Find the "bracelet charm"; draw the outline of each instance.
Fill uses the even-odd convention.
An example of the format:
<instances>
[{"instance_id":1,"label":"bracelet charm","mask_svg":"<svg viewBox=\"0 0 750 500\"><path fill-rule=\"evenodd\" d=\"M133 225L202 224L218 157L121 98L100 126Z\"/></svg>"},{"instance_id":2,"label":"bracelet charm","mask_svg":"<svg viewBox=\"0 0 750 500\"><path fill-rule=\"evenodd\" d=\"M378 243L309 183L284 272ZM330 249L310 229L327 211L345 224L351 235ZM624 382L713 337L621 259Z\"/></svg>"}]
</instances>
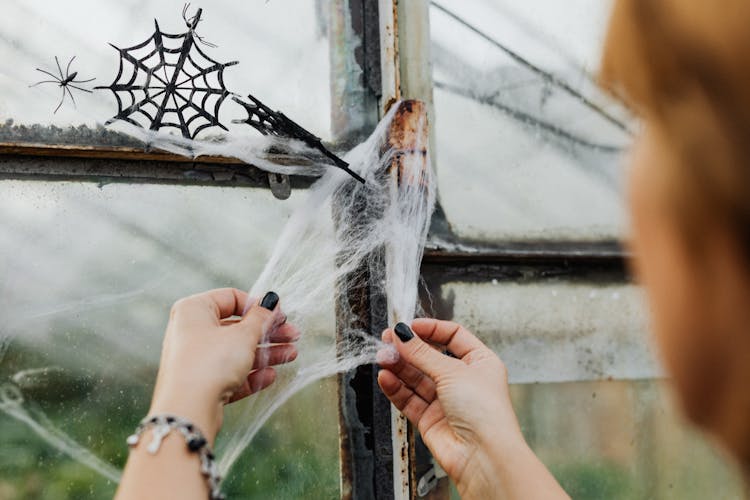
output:
<instances>
[{"instance_id":1,"label":"bracelet charm","mask_svg":"<svg viewBox=\"0 0 750 500\"><path fill-rule=\"evenodd\" d=\"M152 440L148 446L147 449L148 452L153 455L157 453L161 445L163 438L167 436L173 428L170 425L166 424L155 425L152 432Z\"/></svg>"},{"instance_id":2,"label":"bracelet charm","mask_svg":"<svg viewBox=\"0 0 750 500\"><path fill-rule=\"evenodd\" d=\"M214 455L208 445L205 437L192 423L185 419L174 415L156 415L145 417L139 424L134 433L126 439L127 445L132 448L139 444L142 434L148 429L152 429L152 438L146 449L148 453L154 455L158 452L165 437L169 435L171 431L176 430L183 434L188 452L198 454L200 462L200 472L205 476L209 486L209 500L223 500L224 498L220 490L220 476L214 460Z\"/></svg>"}]
</instances>

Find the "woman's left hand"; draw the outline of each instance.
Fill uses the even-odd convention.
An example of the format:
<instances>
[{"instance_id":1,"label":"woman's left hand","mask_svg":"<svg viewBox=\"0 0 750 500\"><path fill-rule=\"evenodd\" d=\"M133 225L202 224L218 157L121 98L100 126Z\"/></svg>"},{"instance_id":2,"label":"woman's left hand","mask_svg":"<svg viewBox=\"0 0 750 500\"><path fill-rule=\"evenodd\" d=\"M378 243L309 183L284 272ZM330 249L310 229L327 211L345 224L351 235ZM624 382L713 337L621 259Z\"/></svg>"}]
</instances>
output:
<instances>
[{"instance_id":1,"label":"woman's left hand","mask_svg":"<svg viewBox=\"0 0 750 500\"><path fill-rule=\"evenodd\" d=\"M300 336L298 329L288 323L278 304L278 296L271 291L260 302L249 298L245 292L236 289L224 288L201 293L177 301L172 308L163 343L161 359L150 414L170 413L189 419L199 427L209 441L213 441L221 426L224 404L240 399L266 388L275 380L275 371L271 366L292 361L297 357L297 351L294 343ZM248 303L253 304L242 317Z\"/></svg>"}]
</instances>

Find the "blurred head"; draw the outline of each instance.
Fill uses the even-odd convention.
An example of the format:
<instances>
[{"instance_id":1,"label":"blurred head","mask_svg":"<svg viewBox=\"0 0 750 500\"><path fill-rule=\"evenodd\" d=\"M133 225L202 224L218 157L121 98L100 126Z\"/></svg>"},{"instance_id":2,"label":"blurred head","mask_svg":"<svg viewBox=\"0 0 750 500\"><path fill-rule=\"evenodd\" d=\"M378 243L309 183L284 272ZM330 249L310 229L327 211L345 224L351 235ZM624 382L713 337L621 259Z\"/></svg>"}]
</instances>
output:
<instances>
[{"instance_id":1,"label":"blurred head","mask_svg":"<svg viewBox=\"0 0 750 500\"><path fill-rule=\"evenodd\" d=\"M750 462L750 262L750 55L750 2L745 0L617 0L605 45L601 77L604 86L634 109L644 121L644 129L634 148L629 185L634 269L647 290L655 330L667 369L671 372L686 413L695 422L715 434L747 467Z\"/></svg>"}]
</instances>

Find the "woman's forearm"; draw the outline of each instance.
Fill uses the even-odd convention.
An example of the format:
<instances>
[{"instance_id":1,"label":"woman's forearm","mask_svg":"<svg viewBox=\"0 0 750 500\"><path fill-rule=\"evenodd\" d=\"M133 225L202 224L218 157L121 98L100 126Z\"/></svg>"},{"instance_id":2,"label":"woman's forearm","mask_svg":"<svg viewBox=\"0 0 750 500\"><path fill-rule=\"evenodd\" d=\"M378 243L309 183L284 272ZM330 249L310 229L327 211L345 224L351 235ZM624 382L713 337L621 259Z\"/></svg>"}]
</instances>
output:
<instances>
[{"instance_id":1,"label":"woman's forearm","mask_svg":"<svg viewBox=\"0 0 750 500\"><path fill-rule=\"evenodd\" d=\"M515 444L491 445L483 448L480 452L487 455L471 462L480 465L480 470L465 471L457 485L462 500L497 498L508 500L569 500L570 498L560 486L545 466L522 439Z\"/></svg>"}]
</instances>

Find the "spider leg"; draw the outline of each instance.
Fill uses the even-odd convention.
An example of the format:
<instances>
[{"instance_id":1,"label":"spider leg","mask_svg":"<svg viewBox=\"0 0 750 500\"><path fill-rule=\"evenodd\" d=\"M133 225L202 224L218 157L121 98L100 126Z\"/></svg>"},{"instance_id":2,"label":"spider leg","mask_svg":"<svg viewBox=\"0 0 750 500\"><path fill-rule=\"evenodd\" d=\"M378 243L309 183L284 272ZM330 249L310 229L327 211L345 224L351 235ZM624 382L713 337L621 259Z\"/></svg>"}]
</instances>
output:
<instances>
[{"instance_id":1,"label":"spider leg","mask_svg":"<svg viewBox=\"0 0 750 500\"><path fill-rule=\"evenodd\" d=\"M70 84L69 84L66 86L82 91L90 93L93 93L93 91L88 89L83 88Z\"/></svg>"},{"instance_id":2,"label":"spider leg","mask_svg":"<svg viewBox=\"0 0 750 500\"><path fill-rule=\"evenodd\" d=\"M59 81L57 80L47 80L43 81L40 81L34 84L30 85L29 84L29 88L38 86L39 85L43 83L59 83Z\"/></svg>"},{"instance_id":3,"label":"spider leg","mask_svg":"<svg viewBox=\"0 0 750 500\"><path fill-rule=\"evenodd\" d=\"M69 74L70 67L73 61L76 57L75 54L70 60L66 68L65 77L67 79L70 73Z\"/></svg>"},{"instance_id":4,"label":"spider leg","mask_svg":"<svg viewBox=\"0 0 750 500\"><path fill-rule=\"evenodd\" d=\"M85 83L90 82L95 80L97 78L90 78L92 79L82 80L73 80L69 83Z\"/></svg>"},{"instance_id":5,"label":"spider leg","mask_svg":"<svg viewBox=\"0 0 750 500\"><path fill-rule=\"evenodd\" d=\"M61 67L57 56L55 56L55 60L59 71L60 73L60 80L64 80L65 78L61 69Z\"/></svg>"},{"instance_id":6,"label":"spider leg","mask_svg":"<svg viewBox=\"0 0 750 500\"><path fill-rule=\"evenodd\" d=\"M62 91L62 95L61 99L59 103L55 109L53 113L54 114L56 114L58 110L59 110L63 103L65 98L65 87L63 87Z\"/></svg>"},{"instance_id":7,"label":"spider leg","mask_svg":"<svg viewBox=\"0 0 750 500\"><path fill-rule=\"evenodd\" d=\"M65 85L64 90L68 92L68 94L70 97L75 108L77 109L77 105L73 95L69 88L66 86Z\"/></svg>"},{"instance_id":8,"label":"spider leg","mask_svg":"<svg viewBox=\"0 0 750 500\"><path fill-rule=\"evenodd\" d=\"M213 48L217 48L218 46L217 45L212 43L205 40L204 37L199 35L195 32L191 30L191 31L196 38L203 44L207 46Z\"/></svg>"},{"instance_id":9,"label":"spider leg","mask_svg":"<svg viewBox=\"0 0 750 500\"><path fill-rule=\"evenodd\" d=\"M43 70L39 68L36 68L37 71L41 72L50 76L55 79L55 81L59 83L61 80L55 75L47 71Z\"/></svg>"}]
</instances>

